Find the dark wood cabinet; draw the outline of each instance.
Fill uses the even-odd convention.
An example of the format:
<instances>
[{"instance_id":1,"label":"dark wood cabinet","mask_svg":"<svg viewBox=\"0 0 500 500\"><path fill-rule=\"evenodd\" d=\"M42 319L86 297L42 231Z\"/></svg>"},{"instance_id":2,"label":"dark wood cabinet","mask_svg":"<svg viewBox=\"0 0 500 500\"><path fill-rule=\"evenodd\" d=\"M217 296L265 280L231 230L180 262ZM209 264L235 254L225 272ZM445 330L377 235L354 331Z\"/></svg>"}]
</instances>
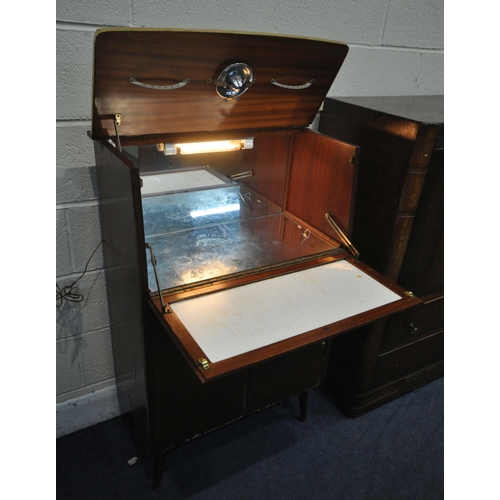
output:
<instances>
[{"instance_id":1,"label":"dark wood cabinet","mask_svg":"<svg viewBox=\"0 0 500 500\"><path fill-rule=\"evenodd\" d=\"M358 179L353 222L352 239L363 261L424 300L423 305L379 321L350 335L333 340L326 384L333 392L345 414L357 416L443 375L444 367L444 255L443 251L444 225L444 123L443 96L414 96L410 97L371 97L326 99L318 131L360 146Z\"/></svg>"},{"instance_id":2,"label":"dark wood cabinet","mask_svg":"<svg viewBox=\"0 0 500 500\"><path fill-rule=\"evenodd\" d=\"M174 446L298 394L302 419L305 415L308 390L323 383L332 339L392 314L418 306L422 301L362 262L342 244L351 234L359 147L309 129L311 124L347 53L345 44L300 38L200 31L111 29L98 31L95 39L92 137L94 141L112 337L118 392L125 412L129 410L156 463L155 484L160 480L164 453ZM187 143L203 146L204 152L183 155ZM220 149L222 140L232 151L212 151L214 140ZM252 68L255 78L244 83ZM244 91L229 99L225 93Z\"/></svg>"}]
</instances>

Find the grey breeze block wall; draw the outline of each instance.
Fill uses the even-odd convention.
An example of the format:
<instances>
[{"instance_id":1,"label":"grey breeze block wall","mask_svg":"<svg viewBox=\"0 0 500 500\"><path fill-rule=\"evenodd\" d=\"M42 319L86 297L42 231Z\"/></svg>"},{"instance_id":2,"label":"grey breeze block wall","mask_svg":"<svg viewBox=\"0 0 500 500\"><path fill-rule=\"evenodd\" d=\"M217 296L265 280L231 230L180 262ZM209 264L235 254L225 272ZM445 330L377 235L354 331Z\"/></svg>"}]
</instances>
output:
<instances>
[{"instance_id":1,"label":"grey breeze block wall","mask_svg":"<svg viewBox=\"0 0 500 500\"><path fill-rule=\"evenodd\" d=\"M56 31L56 72L57 84L56 107L56 184L57 284L62 287L70 284L82 275L88 260L101 241L98 201L92 141L86 135L90 128L91 106L92 52L94 32L101 27L150 27L244 31L314 37L345 42L351 47L346 60L328 96L427 95L444 93L443 0L256 0L252 2L237 0L216 0L209 2L189 0L58 0ZM112 417L119 413L116 397L102 252L100 246L88 264L87 273L77 282L77 291L84 296L81 302L64 302L56 308L57 396L57 435L61 436Z\"/></svg>"}]
</instances>

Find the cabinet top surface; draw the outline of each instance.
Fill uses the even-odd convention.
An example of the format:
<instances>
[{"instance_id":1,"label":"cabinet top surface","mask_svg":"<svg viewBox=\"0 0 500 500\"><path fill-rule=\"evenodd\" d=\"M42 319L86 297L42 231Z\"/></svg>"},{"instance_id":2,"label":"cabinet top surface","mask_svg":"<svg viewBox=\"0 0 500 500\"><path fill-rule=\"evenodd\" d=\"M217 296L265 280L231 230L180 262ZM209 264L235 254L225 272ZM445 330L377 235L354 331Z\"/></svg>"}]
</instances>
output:
<instances>
[{"instance_id":1,"label":"cabinet top surface","mask_svg":"<svg viewBox=\"0 0 500 500\"><path fill-rule=\"evenodd\" d=\"M125 28L100 30L96 34L94 44L93 87L93 115L92 138L107 138L115 135L113 116L120 115L120 136L131 137L177 133L200 133L239 130L289 128L304 127L312 122L347 54L349 48L343 43L306 38L246 33Z\"/></svg>"},{"instance_id":2,"label":"cabinet top surface","mask_svg":"<svg viewBox=\"0 0 500 500\"><path fill-rule=\"evenodd\" d=\"M444 123L444 95L436 95L434 96L387 96L365 97L342 97L333 99L333 100L347 103L403 118L422 123L432 123L439 124ZM328 101L331 99L327 99L325 105L325 109L328 110Z\"/></svg>"}]
</instances>

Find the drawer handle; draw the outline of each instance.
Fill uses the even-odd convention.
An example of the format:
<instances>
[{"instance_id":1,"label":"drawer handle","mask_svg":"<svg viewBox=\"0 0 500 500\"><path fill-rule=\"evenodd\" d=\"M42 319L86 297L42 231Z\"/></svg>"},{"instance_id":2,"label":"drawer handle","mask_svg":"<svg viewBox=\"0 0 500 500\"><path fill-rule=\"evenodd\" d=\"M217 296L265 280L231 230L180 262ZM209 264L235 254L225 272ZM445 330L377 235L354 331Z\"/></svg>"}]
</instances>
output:
<instances>
[{"instance_id":1,"label":"drawer handle","mask_svg":"<svg viewBox=\"0 0 500 500\"><path fill-rule=\"evenodd\" d=\"M314 79L311 80L304 84L300 85L287 85L280 83L274 79L271 79L271 84L286 89L297 90L301 90L306 89L312 85L315 81Z\"/></svg>"},{"instance_id":2,"label":"drawer handle","mask_svg":"<svg viewBox=\"0 0 500 500\"><path fill-rule=\"evenodd\" d=\"M410 332L412 334L413 334L417 333L418 329L419 328L412 323L409 324Z\"/></svg>"},{"instance_id":3,"label":"drawer handle","mask_svg":"<svg viewBox=\"0 0 500 500\"><path fill-rule=\"evenodd\" d=\"M190 79L188 78L176 84L172 85L167 85L163 86L146 84L136 80L135 78L131 77L130 76L129 81L129 82L135 85L145 88L153 89L158 90L172 90L180 88L186 85L190 82Z\"/></svg>"}]
</instances>

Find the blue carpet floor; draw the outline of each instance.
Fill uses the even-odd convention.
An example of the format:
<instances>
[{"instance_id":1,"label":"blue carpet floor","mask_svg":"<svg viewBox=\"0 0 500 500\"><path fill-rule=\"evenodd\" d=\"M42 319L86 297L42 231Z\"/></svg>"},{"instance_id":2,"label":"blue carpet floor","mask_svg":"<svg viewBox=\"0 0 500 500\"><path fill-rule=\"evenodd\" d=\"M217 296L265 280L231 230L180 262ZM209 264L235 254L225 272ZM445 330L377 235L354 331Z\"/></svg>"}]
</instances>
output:
<instances>
[{"instance_id":1,"label":"blue carpet floor","mask_svg":"<svg viewBox=\"0 0 500 500\"><path fill-rule=\"evenodd\" d=\"M337 408L325 388L319 388L310 392L307 422L298 420L298 398L294 398L185 444L167 453L161 487L157 492L151 489L152 461L137 448L121 417L107 421L57 440L57 498L61 500L137 499L248 500L317 500L431 500L444 498L444 379L440 379L356 419L347 418ZM132 466L127 462L136 455L139 459Z\"/></svg>"}]
</instances>

